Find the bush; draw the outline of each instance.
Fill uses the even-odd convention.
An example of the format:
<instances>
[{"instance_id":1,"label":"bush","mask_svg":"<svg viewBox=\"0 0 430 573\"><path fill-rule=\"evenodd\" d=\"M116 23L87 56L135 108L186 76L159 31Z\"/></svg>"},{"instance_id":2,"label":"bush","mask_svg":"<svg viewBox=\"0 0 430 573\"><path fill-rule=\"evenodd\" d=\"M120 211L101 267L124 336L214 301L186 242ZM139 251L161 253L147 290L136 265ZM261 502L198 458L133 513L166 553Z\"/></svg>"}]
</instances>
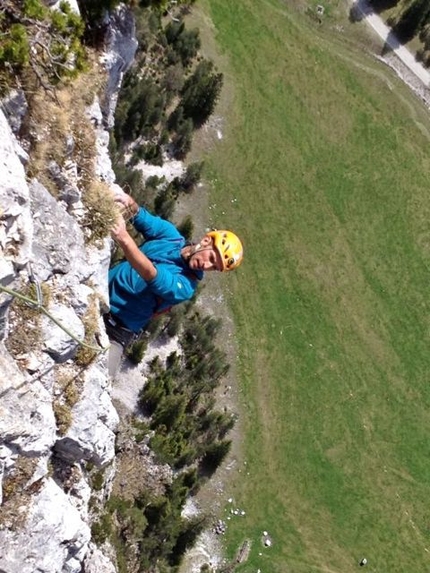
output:
<instances>
[{"instance_id":1,"label":"bush","mask_svg":"<svg viewBox=\"0 0 430 573\"><path fill-rule=\"evenodd\" d=\"M184 69L181 63L177 63L177 64L169 66L166 70L161 84L167 95L167 103L171 101L172 97L181 91L183 87L184 83Z\"/></svg>"},{"instance_id":2,"label":"bush","mask_svg":"<svg viewBox=\"0 0 430 573\"><path fill-rule=\"evenodd\" d=\"M165 331L169 337L173 337L177 335L180 329L182 322L182 318L183 314L180 307L173 307L170 312L168 316L168 322Z\"/></svg>"},{"instance_id":3,"label":"bush","mask_svg":"<svg viewBox=\"0 0 430 573\"><path fill-rule=\"evenodd\" d=\"M38 83L43 85L56 84L65 77L75 77L77 73L87 68L86 57L86 52L82 44L82 39L84 31L84 24L80 16L73 12L67 2L62 2L58 10L48 10L40 0L27 0L22 3L12 3L0 18L0 70L4 71L8 77L13 78L15 74L19 74L24 67L29 67Z\"/></svg>"},{"instance_id":4,"label":"bush","mask_svg":"<svg viewBox=\"0 0 430 573\"><path fill-rule=\"evenodd\" d=\"M194 224L191 215L187 215L183 220L177 227L182 236L189 241L192 239L194 231Z\"/></svg>"},{"instance_id":5,"label":"bush","mask_svg":"<svg viewBox=\"0 0 430 573\"><path fill-rule=\"evenodd\" d=\"M195 58L201 45L198 29L186 30L183 21L178 22L172 21L165 27L165 36L168 43L172 48L185 67L189 65L191 61ZM172 63L177 63L177 59L176 61L172 61Z\"/></svg>"},{"instance_id":6,"label":"bush","mask_svg":"<svg viewBox=\"0 0 430 573\"><path fill-rule=\"evenodd\" d=\"M221 464L225 458L228 454L231 448L231 441L225 440L209 445L203 457L200 462L200 468L202 473L206 475L212 475Z\"/></svg>"},{"instance_id":7,"label":"bush","mask_svg":"<svg viewBox=\"0 0 430 573\"><path fill-rule=\"evenodd\" d=\"M201 127L208 119L213 112L221 91L223 82L223 75L220 73L215 73L213 61L204 60L199 63L194 72L186 82L182 91L180 104L183 109L184 118L191 118L195 127Z\"/></svg>"},{"instance_id":8,"label":"bush","mask_svg":"<svg viewBox=\"0 0 430 573\"><path fill-rule=\"evenodd\" d=\"M174 157L179 160L184 159L188 153L191 149L193 132L193 123L191 119L183 121L177 128L176 132L172 138L172 145L174 149Z\"/></svg>"},{"instance_id":9,"label":"bush","mask_svg":"<svg viewBox=\"0 0 430 573\"><path fill-rule=\"evenodd\" d=\"M184 175L179 182L179 186L180 190L190 194L194 190L196 185L200 182L202 173L204 166L204 161L200 162L196 162L192 163L188 166Z\"/></svg>"},{"instance_id":10,"label":"bush","mask_svg":"<svg viewBox=\"0 0 430 573\"><path fill-rule=\"evenodd\" d=\"M101 517L99 521L93 523L91 527L92 540L98 545L100 545L108 539L112 532L112 520L110 515L107 513Z\"/></svg>"},{"instance_id":11,"label":"bush","mask_svg":"<svg viewBox=\"0 0 430 573\"><path fill-rule=\"evenodd\" d=\"M160 122L163 117L166 102L166 98L152 78L137 76L135 67L126 74L120 94L116 111L115 122L115 136L117 141L120 145L124 142L131 142L141 136L148 137L154 133L155 126Z\"/></svg>"},{"instance_id":12,"label":"bush","mask_svg":"<svg viewBox=\"0 0 430 573\"><path fill-rule=\"evenodd\" d=\"M127 350L127 356L130 361L134 364L140 364L145 354L147 348L148 342L145 338L144 340L139 340L133 343Z\"/></svg>"},{"instance_id":13,"label":"bush","mask_svg":"<svg viewBox=\"0 0 430 573\"><path fill-rule=\"evenodd\" d=\"M0 67L4 67L7 65L18 69L29 63L29 43L26 29L24 25L20 24L12 24L10 27L8 32L0 45Z\"/></svg>"},{"instance_id":14,"label":"bush","mask_svg":"<svg viewBox=\"0 0 430 573\"><path fill-rule=\"evenodd\" d=\"M174 211L175 205L175 197L170 187L167 187L159 191L155 199L154 204L154 209L155 213L164 219L169 220L172 216Z\"/></svg>"}]
</instances>

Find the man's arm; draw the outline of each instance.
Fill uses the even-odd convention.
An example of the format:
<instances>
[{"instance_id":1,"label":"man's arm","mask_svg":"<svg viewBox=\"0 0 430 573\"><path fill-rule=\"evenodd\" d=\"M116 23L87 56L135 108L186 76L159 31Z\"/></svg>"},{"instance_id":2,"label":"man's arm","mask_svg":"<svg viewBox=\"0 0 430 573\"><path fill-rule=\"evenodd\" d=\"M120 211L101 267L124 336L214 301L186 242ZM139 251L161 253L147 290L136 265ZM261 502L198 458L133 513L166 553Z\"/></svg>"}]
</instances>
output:
<instances>
[{"instance_id":1,"label":"man's arm","mask_svg":"<svg viewBox=\"0 0 430 573\"><path fill-rule=\"evenodd\" d=\"M142 234L146 239L159 238L181 238L181 235L174 225L170 222L152 214L143 207L140 207L132 197L124 192L117 184L112 184L112 190L115 202L121 205L123 210L122 214L125 220L130 220L136 230Z\"/></svg>"},{"instance_id":2,"label":"man's arm","mask_svg":"<svg viewBox=\"0 0 430 573\"><path fill-rule=\"evenodd\" d=\"M121 205L123 210L122 214L124 219L128 220L136 215L139 209L139 207L135 200L129 195L125 193L119 185L113 183L112 187L113 197L115 202Z\"/></svg>"},{"instance_id":3,"label":"man's arm","mask_svg":"<svg viewBox=\"0 0 430 573\"><path fill-rule=\"evenodd\" d=\"M140 251L135 242L126 229L125 221L122 218L111 231L111 236L122 249L125 257L130 264L139 274L146 281L152 281L157 275L157 269L149 259Z\"/></svg>"}]
</instances>

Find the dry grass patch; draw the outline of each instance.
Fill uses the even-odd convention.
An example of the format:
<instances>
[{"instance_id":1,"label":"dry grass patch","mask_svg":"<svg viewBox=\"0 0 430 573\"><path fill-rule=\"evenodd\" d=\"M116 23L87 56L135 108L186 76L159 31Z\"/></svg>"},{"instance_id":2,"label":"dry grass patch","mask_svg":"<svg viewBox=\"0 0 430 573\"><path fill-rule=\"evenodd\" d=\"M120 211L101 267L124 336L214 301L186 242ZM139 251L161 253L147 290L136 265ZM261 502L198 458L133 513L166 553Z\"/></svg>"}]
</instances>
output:
<instances>
[{"instance_id":1,"label":"dry grass patch","mask_svg":"<svg viewBox=\"0 0 430 573\"><path fill-rule=\"evenodd\" d=\"M88 345L94 345L96 342L96 337L100 334L99 323L100 312L97 295L93 294L89 298L90 303L86 312L82 319L83 325L84 323L85 333L84 342ZM95 350L81 345L78 350L74 361L80 366L86 366L94 360L99 353Z\"/></svg>"},{"instance_id":2,"label":"dry grass patch","mask_svg":"<svg viewBox=\"0 0 430 573\"><path fill-rule=\"evenodd\" d=\"M108 235L118 215L107 184L97 180L95 169L95 164L97 153L95 129L87 113L87 108L102 91L105 83L105 73L98 67L93 54L91 71L82 74L72 82L64 84L52 94L28 84L26 91L29 96L29 115L25 129L31 145L30 162L28 169L28 176L38 178L54 197L58 196L63 179L78 188L82 195L82 200L87 210L83 220L83 224L88 242L96 242ZM53 174L53 165L61 174L60 181Z\"/></svg>"},{"instance_id":3,"label":"dry grass patch","mask_svg":"<svg viewBox=\"0 0 430 573\"><path fill-rule=\"evenodd\" d=\"M31 495L37 492L41 486L43 480L38 480L27 486L37 466L38 459L19 456L15 464L11 470L7 472L3 480L2 487L2 492L3 496L0 517L0 528L5 527L16 530L23 526L27 516L27 511L30 505L30 501Z\"/></svg>"},{"instance_id":4,"label":"dry grass patch","mask_svg":"<svg viewBox=\"0 0 430 573\"><path fill-rule=\"evenodd\" d=\"M42 333L41 332L41 313L37 306L33 306L21 299L15 298L11 304L10 311L10 322L11 328L5 344L10 354L16 358L38 348L40 345ZM35 284L32 283L25 286L18 292L38 304L38 293ZM42 304L47 304L51 296L51 292L46 284L41 284Z\"/></svg>"},{"instance_id":5,"label":"dry grass patch","mask_svg":"<svg viewBox=\"0 0 430 573\"><path fill-rule=\"evenodd\" d=\"M54 414L58 431L58 433L62 436L66 434L72 423L72 414L70 406L57 400L58 401L54 401L53 406Z\"/></svg>"},{"instance_id":6,"label":"dry grass patch","mask_svg":"<svg viewBox=\"0 0 430 573\"><path fill-rule=\"evenodd\" d=\"M58 194L58 190L48 170L49 162L55 161L60 167L64 167L66 161L70 160L76 162L78 177L85 183L94 173L94 161L96 153L94 129L86 113L86 109L92 102L102 87L104 80L102 73L94 63L89 73L82 74L72 82L64 84L51 93L31 83L32 79L28 77L25 88L29 104L29 114L25 130L31 144L31 162L29 166L29 176L37 177L47 186L54 196Z\"/></svg>"},{"instance_id":7,"label":"dry grass patch","mask_svg":"<svg viewBox=\"0 0 430 573\"><path fill-rule=\"evenodd\" d=\"M84 230L87 241L94 244L99 244L104 238L108 236L112 228L120 215L120 211L118 207L114 202L112 194L108 185L104 182L93 179L87 186L83 200L87 210L81 224Z\"/></svg>"},{"instance_id":8,"label":"dry grass patch","mask_svg":"<svg viewBox=\"0 0 430 573\"><path fill-rule=\"evenodd\" d=\"M67 365L57 365L55 371L56 389L60 394L54 402L53 409L58 431L60 435L65 435L72 423L73 419L72 410L74 406L79 400L81 396L83 388L83 381L76 371L76 367L71 366Z\"/></svg>"}]
</instances>

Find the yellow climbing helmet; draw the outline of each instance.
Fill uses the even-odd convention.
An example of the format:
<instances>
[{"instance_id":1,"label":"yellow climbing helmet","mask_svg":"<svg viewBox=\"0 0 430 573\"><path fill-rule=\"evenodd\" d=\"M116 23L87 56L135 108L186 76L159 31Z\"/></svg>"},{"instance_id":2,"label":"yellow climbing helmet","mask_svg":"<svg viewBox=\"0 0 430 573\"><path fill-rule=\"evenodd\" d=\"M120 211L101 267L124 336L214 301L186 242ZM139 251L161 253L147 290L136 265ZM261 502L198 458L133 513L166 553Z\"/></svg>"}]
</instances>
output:
<instances>
[{"instance_id":1,"label":"yellow climbing helmet","mask_svg":"<svg viewBox=\"0 0 430 573\"><path fill-rule=\"evenodd\" d=\"M229 271L234 269L241 264L243 257L243 247L241 241L233 232L226 230L214 230L207 233L208 236L212 238L215 249L219 252L223 266L222 271Z\"/></svg>"}]
</instances>

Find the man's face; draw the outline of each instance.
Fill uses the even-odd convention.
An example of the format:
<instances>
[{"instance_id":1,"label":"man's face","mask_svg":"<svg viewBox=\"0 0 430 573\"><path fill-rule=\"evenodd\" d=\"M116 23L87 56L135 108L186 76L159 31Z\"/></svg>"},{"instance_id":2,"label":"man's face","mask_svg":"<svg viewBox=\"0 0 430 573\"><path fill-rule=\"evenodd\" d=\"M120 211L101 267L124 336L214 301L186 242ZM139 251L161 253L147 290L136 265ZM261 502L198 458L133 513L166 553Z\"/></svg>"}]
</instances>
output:
<instances>
[{"instance_id":1,"label":"man's face","mask_svg":"<svg viewBox=\"0 0 430 573\"><path fill-rule=\"evenodd\" d=\"M197 250L193 253L188 263L190 268L194 270L211 271L216 270L221 271L223 267L219 253L213 246L212 238L205 236L197 246Z\"/></svg>"}]
</instances>

